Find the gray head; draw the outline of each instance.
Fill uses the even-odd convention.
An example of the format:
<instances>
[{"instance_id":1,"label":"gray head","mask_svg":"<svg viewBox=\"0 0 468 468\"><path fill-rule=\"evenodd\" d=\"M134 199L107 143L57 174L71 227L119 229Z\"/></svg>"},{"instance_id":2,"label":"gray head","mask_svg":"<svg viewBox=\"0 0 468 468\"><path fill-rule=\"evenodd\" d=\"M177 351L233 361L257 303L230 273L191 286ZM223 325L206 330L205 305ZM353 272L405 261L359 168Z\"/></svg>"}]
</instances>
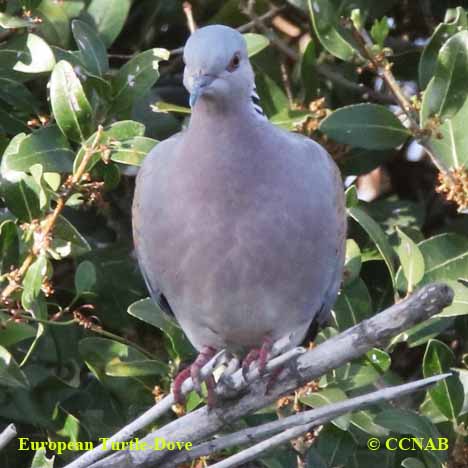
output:
<instances>
[{"instance_id":1,"label":"gray head","mask_svg":"<svg viewBox=\"0 0 468 468\"><path fill-rule=\"evenodd\" d=\"M254 74L248 58L246 42L242 34L232 28L220 25L212 25L196 30L190 37L185 45L184 54L185 69L184 74L184 84L190 94L190 104L192 108L200 97L220 102L246 100L250 99L254 88Z\"/></svg>"}]
</instances>

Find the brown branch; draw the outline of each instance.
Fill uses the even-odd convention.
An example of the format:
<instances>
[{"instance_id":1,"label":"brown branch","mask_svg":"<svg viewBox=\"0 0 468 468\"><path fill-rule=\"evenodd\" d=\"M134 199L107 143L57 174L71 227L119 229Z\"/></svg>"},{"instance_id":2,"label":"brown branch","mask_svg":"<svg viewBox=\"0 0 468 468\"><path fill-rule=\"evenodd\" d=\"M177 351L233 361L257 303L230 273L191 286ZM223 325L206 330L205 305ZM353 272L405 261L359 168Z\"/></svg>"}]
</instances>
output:
<instances>
[{"instance_id":1,"label":"brown branch","mask_svg":"<svg viewBox=\"0 0 468 468\"><path fill-rule=\"evenodd\" d=\"M60 195L52 212L47 215L41 228L40 245L35 243L23 262L20 268L10 274L10 279L9 283L2 292L0 297L1 302L5 302L11 295L21 287L21 282L27 271L42 249L43 245L42 243L47 241L52 234L59 216L64 208L67 201L74 192L76 188L79 184L86 170L88 163L93 155L96 153L98 144L103 130L102 126L99 126L96 136L91 145L86 149L82 160L77 170L73 175L70 180L65 182L62 186L60 191Z\"/></svg>"}]
</instances>

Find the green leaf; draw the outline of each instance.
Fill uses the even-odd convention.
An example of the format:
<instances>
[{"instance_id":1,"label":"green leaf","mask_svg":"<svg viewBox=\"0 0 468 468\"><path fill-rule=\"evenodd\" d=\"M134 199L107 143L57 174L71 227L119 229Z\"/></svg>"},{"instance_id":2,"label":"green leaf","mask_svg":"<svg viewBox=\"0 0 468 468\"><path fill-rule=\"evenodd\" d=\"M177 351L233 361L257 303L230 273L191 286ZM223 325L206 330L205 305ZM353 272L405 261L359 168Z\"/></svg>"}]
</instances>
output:
<instances>
[{"instance_id":1,"label":"green leaf","mask_svg":"<svg viewBox=\"0 0 468 468\"><path fill-rule=\"evenodd\" d=\"M29 172L31 167L35 164L40 164L45 172L56 172L63 173L70 172L72 168L73 153L66 139L60 131L57 126L52 125L50 126L41 128L29 135L21 134L16 136L10 143L6 150L2 159L0 168L2 177L8 180L15 180L18 176L17 172Z\"/></svg>"},{"instance_id":2,"label":"green leaf","mask_svg":"<svg viewBox=\"0 0 468 468\"><path fill-rule=\"evenodd\" d=\"M153 112L166 113L172 112L190 115L191 113L191 109L187 107L181 106L166 102L162 101L158 101L151 105L151 109Z\"/></svg>"},{"instance_id":3,"label":"green leaf","mask_svg":"<svg viewBox=\"0 0 468 468\"><path fill-rule=\"evenodd\" d=\"M304 395L299 398L300 402L310 407L317 408L339 402L347 399L347 395L340 388L328 388L323 390ZM350 422L351 414L345 414L330 421L339 428L346 431L348 429Z\"/></svg>"},{"instance_id":4,"label":"green leaf","mask_svg":"<svg viewBox=\"0 0 468 468\"><path fill-rule=\"evenodd\" d=\"M398 409L393 409L385 410L376 416L375 421L378 424L389 429L398 434L411 434L417 437L421 437L425 438L430 437L436 438L440 436L435 426L426 418L412 411L403 409Z\"/></svg>"},{"instance_id":5,"label":"green leaf","mask_svg":"<svg viewBox=\"0 0 468 468\"><path fill-rule=\"evenodd\" d=\"M429 83L424 93L421 108L421 120L424 124L430 116L437 115L442 121L452 118L460 109L468 98L468 89L466 86L466 77L468 74L468 31L464 30L456 34L448 40L440 50L438 57L434 76Z\"/></svg>"},{"instance_id":6,"label":"green leaf","mask_svg":"<svg viewBox=\"0 0 468 468\"><path fill-rule=\"evenodd\" d=\"M361 253L360 249L358 245L355 241L351 239L347 239L346 244L345 266L345 270L344 279L345 286L350 284L356 280L359 276L361 269L362 262L361 259Z\"/></svg>"},{"instance_id":7,"label":"green leaf","mask_svg":"<svg viewBox=\"0 0 468 468\"><path fill-rule=\"evenodd\" d=\"M386 264L392 280L393 285L395 285L395 256L394 251L390 245L386 236L379 224L372 219L365 211L357 207L352 207L347 209L349 216L359 223L373 241L383 258Z\"/></svg>"},{"instance_id":8,"label":"green leaf","mask_svg":"<svg viewBox=\"0 0 468 468\"><path fill-rule=\"evenodd\" d=\"M9 387L19 389L29 389L29 383L25 375L18 365L11 354L2 346L0 346L0 387Z\"/></svg>"},{"instance_id":9,"label":"green leaf","mask_svg":"<svg viewBox=\"0 0 468 468\"><path fill-rule=\"evenodd\" d=\"M24 176L20 181L12 183L6 180L3 180L0 186L4 200L9 210L21 221L26 222L30 222L34 219L37 219L41 214L41 210L39 204L38 188L37 185L31 176Z\"/></svg>"},{"instance_id":10,"label":"green leaf","mask_svg":"<svg viewBox=\"0 0 468 468\"><path fill-rule=\"evenodd\" d=\"M352 60L357 54L350 42L350 38L344 29L339 25L339 13L336 3L328 0L308 0L309 12L311 16L314 29L316 34L324 48L333 55L343 60L348 61Z\"/></svg>"},{"instance_id":11,"label":"green leaf","mask_svg":"<svg viewBox=\"0 0 468 468\"><path fill-rule=\"evenodd\" d=\"M399 244L396 250L398 254L403 272L406 278L408 286L408 292L411 292L417 284L424 278L425 268L424 258L419 248L413 240L400 229L397 226L396 230L399 238Z\"/></svg>"},{"instance_id":12,"label":"green leaf","mask_svg":"<svg viewBox=\"0 0 468 468\"><path fill-rule=\"evenodd\" d=\"M106 365L105 370L106 375L117 377L135 377L153 375L158 375L162 376L167 375L169 369L167 365L161 361L145 359L147 360L137 361L121 362L118 360L112 360Z\"/></svg>"},{"instance_id":13,"label":"green leaf","mask_svg":"<svg viewBox=\"0 0 468 468\"><path fill-rule=\"evenodd\" d=\"M80 51L82 61L87 70L93 74L99 76L103 76L108 70L109 66L106 47L97 34L96 30L83 21L75 20L72 23L72 29L73 35Z\"/></svg>"},{"instance_id":14,"label":"green leaf","mask_svg":"<svg viewBox=\"0 0 468 468\"><path fill-rule=\"evenodd\" d=\"M426 466L423 462L416 458L407 458L402 461L401 466L401 467L406 468L426 468Z\"/></svg>"},{"instance_id":15,"label":"green leaf","mask_svg":"<svg viewBox=\"0 0 468 468\"><path fill-rule=\"evenodd\" d=\"M55 63L53 52L45 41L40 37L34 34L30 33L28 34L16 35L4 44L0 46L0 70L3 68L11 69L15 71L30 74L42 73L50 71L54 67Z\"/></svg>"},{"instance_id":16,"label":"green leaf","mask_svg":"<svg viewBox=\"0 0 468 468\"><path fill-rule=\"evenodd\" d=\"M16 16L11 16L11 15L0 12L0 26L5 29L15 29L19 28L28 27L32 25L28 20L20 18Z\"/></svg>"},{"instance_id":17,"label":"green leaf","mask_svg":"<svg viewBox=\"0 0 468 468\"><path fill-rule=\"evenodd\" d=\"M11 267L17 264L19 255L19 246L17 230L15 223L11 220L6 220L0 223L0 275L9 272Z\"/></svg>"},{"instance_id":18,"label":"green leaf","mask_svg":"<svg viewBox=\"0 0 468 468\"><path fill-rule=\"evenodd\" d=\"M365 283L359 278L342 288L338 296L332 311L333 322L333 326L342 331L361 322L372 315L372 307L370 295Z\"/></svg>"},{"instance_id":19,"label":"green leaf","mask_svg":"<svg viewBox=\"0 0 468 468\"><path fill-rule=\"evenodd\" d=\"M125 384L125 373L131 374L132 372L130 368L125 369L124 364L128 364L149 360L141 352L131 346L106 338L94 337L82 339L79 343L79 351L80 355L91 371L95 374L97 378L106 383L110 377L108 374L108 367L112 372L112 365L115 365L115 372L119 374L120 384ZM154 364L148 364L155 369ZM158 364L164 366L163 362Z\"/></svg>"},{"instance_id":20,"label":"green leaf","mask_svg":"<svg viewBox=\"0 0 468 468\"><path fill-rule=\"evenodd\" d=\"M112 80L112 86L114 94L114 99L113 112L116 113L124 110L128 110L133 104L136 98L142 96L155 84L159 77L159 62L164 61L169 59L169 51L155 48L146 51L139 54L134 57L122 67L121 67L116 75Z\"/></svg>"},{"instance_id":21,"label":"green leaf","mask_svg":"<svg viewBox=\"0 0 468 468\"><path fill-rule=\"evenodd\" d=\"M24 84L12 79L4 77L0 77L0 99L4 101L13 107L15 107L32 114L36 112L38 108L37 99Z\"/></svg>"},{"instance_id":22,"label":"green leaf","mask_svg":"<svg viewBox=\"0 0 468 468\"><path fill-rule=\"evenodd\" d=\"M261 104L264 111L267 116L271 116L279 114L280 112L284 112L285 109L289 109L289 102L285 93L277 83L266 73L258 73L256 76L256 84L258 93L261 99Z\"/></svg>"},{"instance_id":23,"label":"green leaf","mask_svg":"<svg viewBox=\"0 0 468 468\"><path fill-rule=\"evenodd\" d=\"M384 374L389 368L391 361L389 355L383 351L375 348L365 354L366 356L348 363L343 366L328 373L320 379L319 384L321 388L332 386L337 386L344 391L348 391L363 387L372 384Z\"/></svg>"},{"instance_id":24,"label":"green leaf","mask_svg":"<svg viewBox=\"0 0 468 468\"><path fill-rule=\"evenodd\" d=\"M83 142L91 133L93 126L93 113L89 102L83 90L82 86L71 65L65 61L60 61L54 68L51 78L50 85L50 97L52 110L58 125L63 133L70 139L77 142Z\"/></svg>"},{"instance_id":25,"label":"green leaf","mask_svg":"<svg viewBox=\"0 0 468 468\"><path fill-rule=\"evenodd\" d=\"M389 33L388 18L385 16L379 20L375 20L370 32L372 37L374 41L380 48L384 48L384 43Z\"/></svg>"},{"instance_id":26,"label":"green leaf","mask_svg":"<svg viewBox=\"0 0 468 468\"><path fill-rule=\"evenodd\" d=\"M167 314L163 312L157 304L149 298L136 301L128 307L128 313L132 316L137 318L159 329L166 335L170 342L175 355L180 356L185 356L193 354L193 348L189 341L188 341L176 322L169 318Z\"/></svg>"},{"instance_id":27,"label":"green leaf","mask_svg":"<svg viewBox=\"0 0 468 468\"><path fill-rule=\"evenodd\" d=\"M130 165L140 166L146 156L155 146L158 142L150 138L140 136L136 136L131 139L116 142L110 145L111 153L111 160L117 162Z\"/></svg>"},{"instance_id":28,"label":"green leaf","mask_svg":"<svg viewBox=\"0 0 468 468\"><path fill-rule=\"evenodd\" d=\"M323 120L320 126L320 130L338 142L361 148L372 150L382 150L396 147L405 142L410 135L409 131L404 127L396 116L384 106L375 104L357 104L340 108Z\"/></svg>"},{"instance_id":29,"label":"green leaf","mask_svg":"<svg viewBox=\"0 0 468 468\"><path fill-rule=\"evenodd\" d=\"M64 8L66 3L72 3L70 2L57 2L54 0L42 0L37 9L34 9L32 14L40 18L41 22L38 26L38 33L46 40L48 44L60 45L64 47L68 47L70 38L70 28L69 19Z\"/></svg>"},{"instance_id":30,"label":"green leaf","mask_svg":"<svg viewBox=\"0 0 468 468\"><path fill-rule=\"evenodd\" d=\"M378 167L395 155L395 151L391 150L384 150L380 151L372 150L368 150L360 148L352 148L344 157L343 159L339 161L340 168L345 175L356 175L356 176L369 173L374 169Z\"/></svg>"},{"instance_id":31,"label":"green leaf","mask_svg":"<svg viewBox=\"0 0 468 468\"><path fill-rule=\"evenodd\" d=\"M347 208L356 207L359 205L359 201L357 189L355 185L351 185L345 192L345 203Z\"/></svg>"},{"instance_id":32,"label":"green leaf","mask_svg":"<svg viewBox=\"0 0 468 468\"><path fill-rule=\"evenodd\" d=\"M74 257L80 256L90 251L91 248L88 242L83 236L69 220L63 216L59 216L54 229L54 235L51 244L49 253L54 253L57 259L63 258L70 255Z\"/></svg>"},{"instance_id":33,"label":"green leaf","mask_svg":"<svg viewBox=\"0 0 468 468\"><path fill-rule=\"evenodd\" d=\"M31 264L26 273L23 281L22 304L25 309L28 310L32 307L33 302L40 293L43 281L47 276L47 260L45 255L39 255L35 261Z\"/></svg>"},{"instance_id":34,"label":"green leaf","mask_svg":"<svg viewBox=\"0 0 468 468\"><path fill-rule=\"evenodd\" d=\"M108 152L107 157L112 159L112 149L122 147L122 142L131 141L138 137L143 137L145 130L144 125L138 122L127 120L113 123L102 131L98 143L101 148L106 148ZM92 144L96 138L96 132L82 145L75 159L73 171L76 172L85 154L86 148ZM90 171L99 161L104 155L102 151L96 153L91 157L87 166L86 171ZM148 139L144 138L142 141L138 140L139 148L146 148L148 145ZM134 156L134 161L142 154L137 151ZM123 158L125 157L125 147L124 145Z\"/></svg>"},{"instance_id":35,"label":"green leaf","mask_svg":"<svg viewBox=\"0 0 468 468\"><path fill-rule=\"evenodd\" d=\"M45 447L37 450L34 456L32 463L31 468L53 468L55 456L50 457L52 458L47 458L46 451Z\"/></svg>"},{"instance_id":36,"label":"green leaf","mask_svg":"<svg viewBox=\"0 0 468 468\"><path fill-rule=\"evenodd\" d=\"M419 74L419 81L421 89L425 89L435 72L439 50L448 38L460 31L460 28L465 29L468 27L466 14L462 7L457 7L456 12L454 17L450 19L446 18L444 22L439 24L434 31L429 41L426 45L420 58L418 74Z\"/></svg>"},{"instance_id":37,"label":"green leaf","mask_svg":"<svg viewBox=\"0 0 468 468\"><path fill-rule=\"evenodd\" d=\"M316 46L314 41L310 40L303 54L301 61L301 81L305 92L304 101L307 103L317 97L319 84L317 71L316 68L317 61L316 54Z\"/></svg>"},{"instance_id":38,"label":"green leaf","mask_svg":"<svg viewBox=\"0 0 468 468\"><path fill-rule=\"evenodd\" d=\"M388 430L379 425L374 422L376 416L367 411L358 411L351 415L350 423L354 426L358 428L368 434L378 437L383 437L388 436L389 432Z\"/></svg>"},{"instance_id":39,"label":"green leaf","mask_svg":"<svg viewBox=\"0 0 468 468\"><path fill-rule=\"evenodd\" d=\"M247 33L243 35L247 43L247 47L248 57L251 57L257 54L263 50L268 47L270 42L268 38L260 34L251 33Z\"/></svg>"},{"instance_id":40,"label":"green leaf","mask_svg":"<svg viewBox=\"0 0 468 468\"><path fill-rule=\"evenodd\" d=\"M319 453L326 463L328 467L344 466L346 462L354 453L355 447L352 436L349 432L341 430L330 424L322 429L318 437L317 445L316 446Z\"/></svg>"},{"instance_id":41,"label":"green leaf","mask_svg":"<svg viewBox=\"0 0 468 468\"><path fill-rule=\"evenodd\" d=\"M0 311L0 346L7 347L11 346L26 339L34 337L36 334L36 329L27 323L17 322L10 320L11 316L4 313Z\"/></svg>"},{"instance_id":42,"label":"green leaf","mask_svg":"<svg viewBox=\"0 0 468 468\"><path fill-rule=\"evenodd\" d=\"M92 262L85 260L79 264L75 273L75 278L74 278L76 294L80 297L83 293L92 291L97 279L96 270Z\"/></svg>"},{"instance_id":43,"label":"green leaf","mask_svg":"<svg viewBox=\"0 0 468 468\"><path fill-rule=\"evenodd\" d=\"M444 233L420 242L418 246L424 258L426 268L424 277L421 283L422 285L437 281L442 281L448 283L454 290L455 294L453 303L437 316L450 316L467 314L468 294L468 288L455 281L461 278L465 277L468 270L468 238L463 236L451 233Z\"/></svg>"},{"instance_id":44,"label":"green leaf","mask_svg":"<svg viewBox=\"0 0 468 468\"><path fill-rule=\"evenodd\" d=\"M115 0L91 0L88 7L87 12L92 18L96 26L98 32L101 38L107 47L110 47L121 31L123 27L129 12L131 4L131 0L119 0L119 2L115 2Z\"/></svg>"},{"instance_id":45,"label":"green leaf","mask_svg":"<svg viewBox=\"0 0 468 468\"><path fill-rule=\"evenodd\" d=\"M468 132L466 132L466 122L468 118L468 98L463 105L453 118L447 120L437 128L437 136L430 138L430 144L434 152L441 161L449 168L453 169L468 166Z\"/></svg>"},{"instance_id":46,"label":"green leaf","mask_svg":"<svg viewBox=\"0 0 468 468\"><path fill-rule=\"evenodd\" d=\"M427 390L432 400L438 408L445 416L451 420L455 421L462 408L464 400L464 390L458 376L454 375L437 383ZM453 351L446 345L442 342L437 340L429 340L423 360L423 374L425 378L448 372L455 364L455 357Z\"/></svg>"}]
</instances>

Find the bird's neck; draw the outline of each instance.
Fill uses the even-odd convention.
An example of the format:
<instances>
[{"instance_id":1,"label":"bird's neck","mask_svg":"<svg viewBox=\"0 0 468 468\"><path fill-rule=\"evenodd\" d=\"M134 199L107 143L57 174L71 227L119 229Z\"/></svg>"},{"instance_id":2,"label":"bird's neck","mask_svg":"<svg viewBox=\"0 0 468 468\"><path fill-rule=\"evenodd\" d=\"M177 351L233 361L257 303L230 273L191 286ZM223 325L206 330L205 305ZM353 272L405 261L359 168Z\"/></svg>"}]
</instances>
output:
<instances>
[{"instance_id":1,"label":"bird's neck","mask_svg":"<svg viewBox=\"0 0 468 468\"><path fill-rule=\"evenodd\" d=\"M201 97L197 102L193 110L188 129L189 132L203 133L216 131L225 132L237 128L247 126L256 126L262 118L256 111L250 99L231 100L228 102L219 102Z\"/></svg>"}]
</instances>

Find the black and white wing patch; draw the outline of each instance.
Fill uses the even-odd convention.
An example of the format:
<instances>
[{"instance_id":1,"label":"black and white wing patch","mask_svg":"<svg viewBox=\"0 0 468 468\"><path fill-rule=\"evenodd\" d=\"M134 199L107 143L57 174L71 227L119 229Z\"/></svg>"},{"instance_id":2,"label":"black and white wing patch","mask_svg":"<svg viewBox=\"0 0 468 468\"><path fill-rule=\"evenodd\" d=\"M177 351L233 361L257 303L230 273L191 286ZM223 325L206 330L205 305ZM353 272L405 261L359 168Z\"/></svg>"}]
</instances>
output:
<instances>
[{"instance_id":1,"label":"black and white wing patch","mask_svg":"<svg viewBox=\"0 0 468 468\"><path fill-rule=\"evenodd\" d=\"M266 119L267 118L260 104L260 98L256 90L256 88L255 87L252 91L251 97L253 106L255 112L261 116Z\"/></svg>"}]
</instances>

